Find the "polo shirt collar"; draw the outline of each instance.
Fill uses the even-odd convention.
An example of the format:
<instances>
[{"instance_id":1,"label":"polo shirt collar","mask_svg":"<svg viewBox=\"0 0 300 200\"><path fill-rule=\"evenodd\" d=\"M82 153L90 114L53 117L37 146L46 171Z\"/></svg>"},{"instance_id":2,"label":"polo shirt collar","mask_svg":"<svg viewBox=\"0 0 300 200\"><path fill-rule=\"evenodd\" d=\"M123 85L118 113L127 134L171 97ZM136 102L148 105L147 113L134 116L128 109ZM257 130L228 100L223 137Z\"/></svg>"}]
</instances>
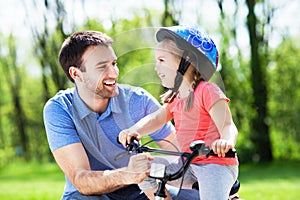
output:
<instances>
[{"instance_id":1,"label":"polo shirt collar","mask_svg":"<svg viewBox=\"0 0 300 200\"><path fill-rule=\"evenodd\" d=\"M78 92L77 88L75 86L74 90L74 94L73 105L74 107L77 111L80 118L81 119L82 119L91 114L96 114L95 112L90 110L82 100L79 95ZM101 116L105 117L109 115L111 112L116 113L121 113L122 111L118 100L120 96L119 94L117 97L114 97L110 99L109 104L107 109Z\"/></svg>"}]
</instances>

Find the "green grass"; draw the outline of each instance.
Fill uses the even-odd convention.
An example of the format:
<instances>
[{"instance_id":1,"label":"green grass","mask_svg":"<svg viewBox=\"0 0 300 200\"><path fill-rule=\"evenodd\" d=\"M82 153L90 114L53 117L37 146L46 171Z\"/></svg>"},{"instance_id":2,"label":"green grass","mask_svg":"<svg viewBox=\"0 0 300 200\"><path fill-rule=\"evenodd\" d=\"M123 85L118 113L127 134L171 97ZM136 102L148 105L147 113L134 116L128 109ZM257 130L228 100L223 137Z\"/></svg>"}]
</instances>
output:
<instances>
[{"instance_id":1,"label":"green grass","mask_svg":"<svg viewBox=\"0 0 300 200\"><path fill-rule=\"evenodd\" d=\"M63 191L64 185L64 176L58 168L56 164L44 164L32 163L28 164L20 163L15 163L5 167L0 168L0 199L3 200L53 200L60 199Z\"/></svg>"},{"instance_id":2,"label":"green grass","mask_svg":"<svg viewBox=\"0 0 300 200\"><path fill-rule=\"evenodd\" d=\"M300 162L276 162L271 164L264 164L256 165L258 164L244 165L240 165L240 172L239 179L241 182L241 186L239 194L243 199L248 200L256 199L279 200L299 200L300 184Z\"/></svg>"},{"instance_id":3,"label":"green grass","mask_svg":"<svg viewBox=\"0 0 300 200\"><path fill-rule=\"evenodd\" d=\"M0 200L53 200L60 199L64 186L64 177L62 173L54 163L50 164L44 164L32 163L28 164L20 163L15 163L8 166L0 168ZM245 200L263 199L266 200L299 200L300 184L300 162L276 162L271 164L255 164L241 165L239 179L241 183L241 186L239 194Z\"/></svg>"}]
</instances>

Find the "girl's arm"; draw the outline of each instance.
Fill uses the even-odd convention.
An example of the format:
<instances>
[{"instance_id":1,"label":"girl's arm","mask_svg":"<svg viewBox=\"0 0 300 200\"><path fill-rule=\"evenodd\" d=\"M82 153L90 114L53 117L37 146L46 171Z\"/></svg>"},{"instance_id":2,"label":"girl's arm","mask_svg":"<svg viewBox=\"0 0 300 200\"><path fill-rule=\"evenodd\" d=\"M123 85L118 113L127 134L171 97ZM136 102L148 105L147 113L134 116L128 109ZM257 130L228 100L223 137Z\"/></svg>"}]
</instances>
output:
<instances>
[{"instance_id":1,"label":"girl's arm","mask_svg":"<svg viewBox=\"0 0 300 200\"><path fill-rule=\"evenodd\" d=\"M136 137L138 140L143 136L147 135L157 130L163 126L165 124L172 119L172 114L170 113L168 104L164 104L161 108L154 112L146 116L140 120L135 124L129 128L124 130L119 133L119 142L123 144L125 146L130 143L132 137Z\"/></svg>"},{"instance_id":2,"label":"girl's arm","mask_svg":"<svg viewBox=\"0 0 300 200\"><path fill-rule=\"evenodd\" d=\"M225 157L225 153L230 149L234 148L237 139L238 133L238 131L233 121L230 109L227 102L224 100L220 100L213 105L209 112L210 115L217 127L220 134L220 139L216 140L212 143L212 148L214 152L218 154L218 156L223 157Z\"/></svg>"}]
</instances>

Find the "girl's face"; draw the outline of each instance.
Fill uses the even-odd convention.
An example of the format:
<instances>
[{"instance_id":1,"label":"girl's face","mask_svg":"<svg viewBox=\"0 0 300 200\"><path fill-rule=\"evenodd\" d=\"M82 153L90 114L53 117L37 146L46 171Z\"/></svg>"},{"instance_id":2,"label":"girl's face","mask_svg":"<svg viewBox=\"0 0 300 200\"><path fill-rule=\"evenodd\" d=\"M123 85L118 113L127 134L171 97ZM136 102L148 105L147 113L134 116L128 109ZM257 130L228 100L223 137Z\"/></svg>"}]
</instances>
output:
<instances>
[{"instance_id":1,"label":"girl's face","mask_svg":"<svg viewBox=\"0 0 300 200\"><path fill-rule=\"evenodd\" d=\"M180 58L178 50L174 42L168 41L163 41L158 44L156 50L155 48L155 52L156 64L155 69L161 81L162 86L166 87L167 88L173 88L174 86L174 82L177 72L178 67L180 62Z\"/></svg>"}]
</instances>

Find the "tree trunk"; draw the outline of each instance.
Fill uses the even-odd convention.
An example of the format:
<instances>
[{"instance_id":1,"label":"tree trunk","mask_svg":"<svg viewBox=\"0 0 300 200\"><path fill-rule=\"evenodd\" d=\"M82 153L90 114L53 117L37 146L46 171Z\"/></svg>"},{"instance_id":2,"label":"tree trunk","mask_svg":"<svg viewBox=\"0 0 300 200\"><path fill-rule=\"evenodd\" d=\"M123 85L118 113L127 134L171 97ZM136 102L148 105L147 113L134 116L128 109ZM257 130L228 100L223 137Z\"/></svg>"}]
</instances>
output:
<instances>
[{"instance_id":1,"label":"tree trunk","mask_svg":"<svg viewBox=\"0 0 300 200\"><path fill-rule=\"evenodd\" d=\"M249 12L247 18L247 26L249 33L251 52L251 59L250 63L251 71L251 83L253 90L253 108L255 111L256 116L252 119L251 126L252 137L251 137L254 147L254 154L257 161L266 162L272 161L273 157L272 155L270 138L269 127L266 120L268 114L267 107L267 99L266 74L266 67L262 66L260 58L260 53L259 48L262 42L261 37L258 36L256 26L257 28L257 20L256 15L254 11L255 7L255 0L246 0Z\"/></svg>"},{"instance_id":2,"label":"tree trunk","mask_svg":"<svg viewBox=\"0 0 300 200\"><path fill-rule=\"evenodd\" d=\"M176 13L172 13L172 12L169 5L170 5L171 2L172 4L172 0L164 0L164 11L162 19L162 26L169 26L178 25L178 20L176 20L174 16L175 14Z\"/></svg>"},{"instance_id":3,"label":"tree trunk","mask_svg":"<svg viewBox=\"0 0 300 200\"><path fill-rule=\"evenodd\" d=\"M15 134L16 138L13 138L13 145L15 149L18 156L24 156L25 159L28 159L29 152L28 146L29 146L28 142L28 138L26 132L26 122L25 124L26 119L24 111L22 106L20 97L22 97L20 93L22 84L20 68L17 64L17 54L15 42L15 38L11 35L9 38L9 56L5 60L3 66L6 75L5 77L7 81L10 91L13 103L13 108L12 119L12 123L15 127L16 132Z\"/></svg>"},{"instance_id":4,"label":"tree trunk","mask_svg":"<svg viewBox=\"0 0 300 200\"><path fill-rule=\"evenodd\" d=\"M15 119L15 121L14 119L16 125L19 137L19 141L16 145L16 152L18 156L25 156L23 157L27 160L29 159L28 150L29 152L28 145L28 138L25 129L25 117L22 106L21 105L20 95L18 91L19 91L19 89L15 89L17 90L12 91L14 109L15 115L14 113ZM19 152L18 150L19 148Z\"/></svg>"}]
</instances>

